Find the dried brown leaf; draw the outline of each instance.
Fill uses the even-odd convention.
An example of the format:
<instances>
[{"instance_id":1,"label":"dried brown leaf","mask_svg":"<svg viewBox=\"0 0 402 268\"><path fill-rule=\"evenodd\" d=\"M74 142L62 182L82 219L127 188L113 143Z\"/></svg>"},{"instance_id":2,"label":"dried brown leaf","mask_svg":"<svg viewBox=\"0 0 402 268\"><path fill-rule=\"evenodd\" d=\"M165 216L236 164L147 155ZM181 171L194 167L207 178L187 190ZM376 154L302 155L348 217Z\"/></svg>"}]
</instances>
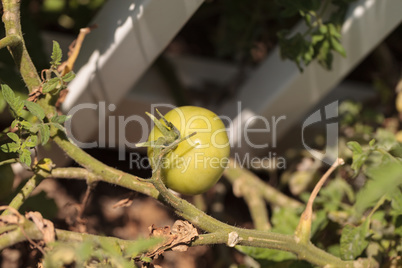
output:
<instances>
[{"instance_id":1,"label":"dried brown leaf","mask_svg":"<svg viewBox=\"0 0 402 268\"><path fill-rule=\"evenodd\" d=\"M178 235L177 236L175 240L173 244L172 242L172 250L175 251L187 251L188 245L192 240L198 236L198 232L196 228L190 223L186 221L178 220L173 224L172 229L172 234Z\"/></svg>"},{"instance_id":2,"label":"dried brown leaf","mask_svg":"<svg viewBox=\"0 0 402 268\"><path fill-rule=\"evenodd\" d=\"M26 214L26 218L33 221L39 230L42 232L43 236L43 240L45 243L52 242L55 240L55 231L54 226L52 222L48 220L43 218L41 214L38 212L27 212Z\"/></svg>"},{"instance_id":3,"label":"dried brown leaf","mask_svg":"<svg viewBox=\"0 0 402 268\"><path fill-rule=\"evenodd\" d=\"M86 35L90 33L92 29L96 28L95 24L94 26L83 28L80 29L80 32L76 40L73 41L69 48L68 59L64 62L58 67L58 71L62 74L62 76L66 74L72 70L74 65L82 46L82 44L84 40Z\"/></svg>"},{"instance_id":4,"label":"dried brown leaf","mask_svg":"<svg viewBox=\"0 0 402 268\"><path fill-rule=\"evenodd\" d=\"M185 251L188 249L188 245L198 236L198 232L196 228L190 223L186 221L178 220L173 224L172 228L169 226L158 228L153 225L149 227L150 232L150 236L159 237L165 237L164 242L159 245L156 249L152 251L147 253L146 256L153 258L158 256L162 254L167 250L180 251Z\"/></svg>"},{"instance_id":5,"label":"dried brown leaf","mask_svg":"<svg viewBox=\"0 0 402 268\"><path fill-rule=\"evenodd\" d=\"M22 224L24 220L24 218L17 210L12 207L8 206L0 206L0 211L3 210L8 210L12 213L11 214L3 215L0 216L0 226L14 224Z\"/></svg>"},{"instance_id":6,"label":"dried brown leaf","mask_svg":"<svg viewBox=\"0 0 402 268\"><path fill-rule=\"evenodd\" d=\"M113 208L128 207L132 205L133 201L135 195L133 194L132 194L127 198L123 199L119 201L113 205Z\"/></svg>"}]
</instances>

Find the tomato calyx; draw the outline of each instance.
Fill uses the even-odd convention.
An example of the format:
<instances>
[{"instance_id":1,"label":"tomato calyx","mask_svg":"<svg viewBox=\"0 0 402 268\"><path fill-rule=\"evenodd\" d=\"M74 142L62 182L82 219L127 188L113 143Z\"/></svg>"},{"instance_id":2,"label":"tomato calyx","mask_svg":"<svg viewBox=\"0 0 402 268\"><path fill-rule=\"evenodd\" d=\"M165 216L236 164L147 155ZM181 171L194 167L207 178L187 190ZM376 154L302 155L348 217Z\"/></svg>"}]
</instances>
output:
<instances>
[{"instance_id":1,"label":"tomato calyx","mask_svg":"<svg viewBox=\"0 0 402 268\"><path fill-rule=\"evenodd\" d=\"M161 167L163 157L167 155L171 151L177 148L177 145L181 142L188 139L196 134L196 132L191 133L191 134L181 138L180 132L171 122L167 121L163 115L157 110L156 110L158 114L161 118L164 123L163 125L154 115L147 112L146 113L151 119L155 124L155 126L159 129L163 136L153 141L149 141L141 143L137 143L135 147L149 147L153 148L153 152L151 156L151 163L155 163L152 166L152 173L154 173Z\"/></svg>"}]
</instances>

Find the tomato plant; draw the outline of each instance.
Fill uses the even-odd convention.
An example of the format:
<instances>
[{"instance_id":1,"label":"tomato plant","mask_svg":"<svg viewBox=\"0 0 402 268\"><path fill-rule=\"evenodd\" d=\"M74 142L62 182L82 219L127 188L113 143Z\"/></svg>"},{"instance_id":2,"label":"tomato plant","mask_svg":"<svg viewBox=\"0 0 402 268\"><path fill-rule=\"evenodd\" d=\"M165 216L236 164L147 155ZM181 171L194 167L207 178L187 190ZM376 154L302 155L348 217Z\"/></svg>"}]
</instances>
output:
<instances>
[{"instance_id":1,"label":"tomato plant","mask_svg":"<svg viewBox=\"0 0 402 268\"><path fill-rule=\"evenodd\" d=\"M204 108L193 106L184 106L173 109L164 116L166 120L170 122L179 130L181 138L187 136L195 132L195 135L179 143L176 148L166 155L162 163L161 175L164 183L169 188L183 194L193 195L202 193L214 186L221 176L227 164L230 151L229 141L224 124L216 114L209 110ZM149 136L149 141L153 141L163 136L162 132L155 126ZM153 154L154 148L148 147L148 155L151 160Z\"/></svg>"}]
</instances>

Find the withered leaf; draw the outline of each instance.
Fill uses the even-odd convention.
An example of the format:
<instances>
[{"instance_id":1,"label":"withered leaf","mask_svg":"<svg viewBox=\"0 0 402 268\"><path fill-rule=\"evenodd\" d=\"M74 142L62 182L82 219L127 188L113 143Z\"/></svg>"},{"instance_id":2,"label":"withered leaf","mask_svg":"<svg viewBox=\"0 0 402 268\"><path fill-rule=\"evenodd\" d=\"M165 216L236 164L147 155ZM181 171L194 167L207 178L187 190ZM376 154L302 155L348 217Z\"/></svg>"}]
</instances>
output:
<instances>
[{"instance_id":1,"label":"withered leaf","mask_svg":"<svg viewBox=\"0 0 402 268\"><path fill-rule=\"evenodd\" d=\"M172 229L172 234L178 235L177 236L172 247L173 252L174 251L186 251L188 247L187 243L188 245L192 240L198 236L198 232L196 228L190 223L186 221L178 220L173 224Z\"/></svg>"},{"instance_id":2,"label":"withered leaf","mask_svg":"<svg viewBox=\"0 0 402 268\"><path fill-rule=\"evenodd\" d=\"M198 236L198 232L196 228L190 223L186 221L177 220L172 227L166 226L161 228L157 228L153 225L149 227L150 232L150 236L162 237L166 238L164 242L159 245L156 249L152 251L147 253L146 256L151 258L156 257L160 255L165 251L169 249L175 251L186 251L189 243L190 243Z\"/></svg>"},{"instance_id":3,"label":"withered leaf","mask_svg":"<svg viewBox=\"0 0 402 268\"><path fill-rule=\"evenodd\" d=\"M48 220L43 218L41 214L38 212L27 212L26 214L26 218L33 221L39 230L42 232L43 236L43 241L46 243L51 242L55 240L55 231L54 226L52 222Z\"/></svg>"},{"instance_id":4,"label":"withered leaf","mask_svg":"<svg viewBox=\"0 0 402 268\"><path fill-rule=\"evenodd\" d=\"M132 194L130 196L126 198L119 201L113 205L113 208L126 207L128 207L132 205L133 201L133 200L135 196L136 195Z\"/></svg>"},{"instance_id":5,"label":"withered leaf","mask_svg":"<svg viewBox=\"0 0 402 268\"><path fill-rule=\"evenodd\" d=\"M23 216L15 209L13 207L7 206L0 206L0 210L7 210L7 209L12 213L5 215L1 215L0 218L0 226L14 224L22 224L24 220Z\"/></svg>"}]
</instances>

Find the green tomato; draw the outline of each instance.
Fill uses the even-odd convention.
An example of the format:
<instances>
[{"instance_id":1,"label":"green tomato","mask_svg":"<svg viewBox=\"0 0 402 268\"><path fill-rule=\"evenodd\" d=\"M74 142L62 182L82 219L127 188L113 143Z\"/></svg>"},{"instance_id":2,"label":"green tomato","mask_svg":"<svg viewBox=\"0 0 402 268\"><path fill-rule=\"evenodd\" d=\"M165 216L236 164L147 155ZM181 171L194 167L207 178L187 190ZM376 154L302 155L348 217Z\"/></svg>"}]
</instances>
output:
<instances>
[{"instance_id":1,"label":"green tomato","mask_svg":"<svg viewBox=\"0 0 402 268\"><path fill-rule=\"evenodd\" d=\"M214 113L207 109L193 106L184 106L173 109L164 116L166 120L170 122L179 130L181 137L185 137L195 132L197 133L190 138L179 143L177 147L166 155L162 162L161 175L163 181L167 187L175 191L183 194L192 195L203 193L215 185L220 178L229 160L230 148L229 142L225 127L220 118ZM153 141L163 136L158 128L154 127L149 136L148 140ZM148 157L151 159L153 152L153 148L148 147Z\"/></svg>"}]
</instances>

